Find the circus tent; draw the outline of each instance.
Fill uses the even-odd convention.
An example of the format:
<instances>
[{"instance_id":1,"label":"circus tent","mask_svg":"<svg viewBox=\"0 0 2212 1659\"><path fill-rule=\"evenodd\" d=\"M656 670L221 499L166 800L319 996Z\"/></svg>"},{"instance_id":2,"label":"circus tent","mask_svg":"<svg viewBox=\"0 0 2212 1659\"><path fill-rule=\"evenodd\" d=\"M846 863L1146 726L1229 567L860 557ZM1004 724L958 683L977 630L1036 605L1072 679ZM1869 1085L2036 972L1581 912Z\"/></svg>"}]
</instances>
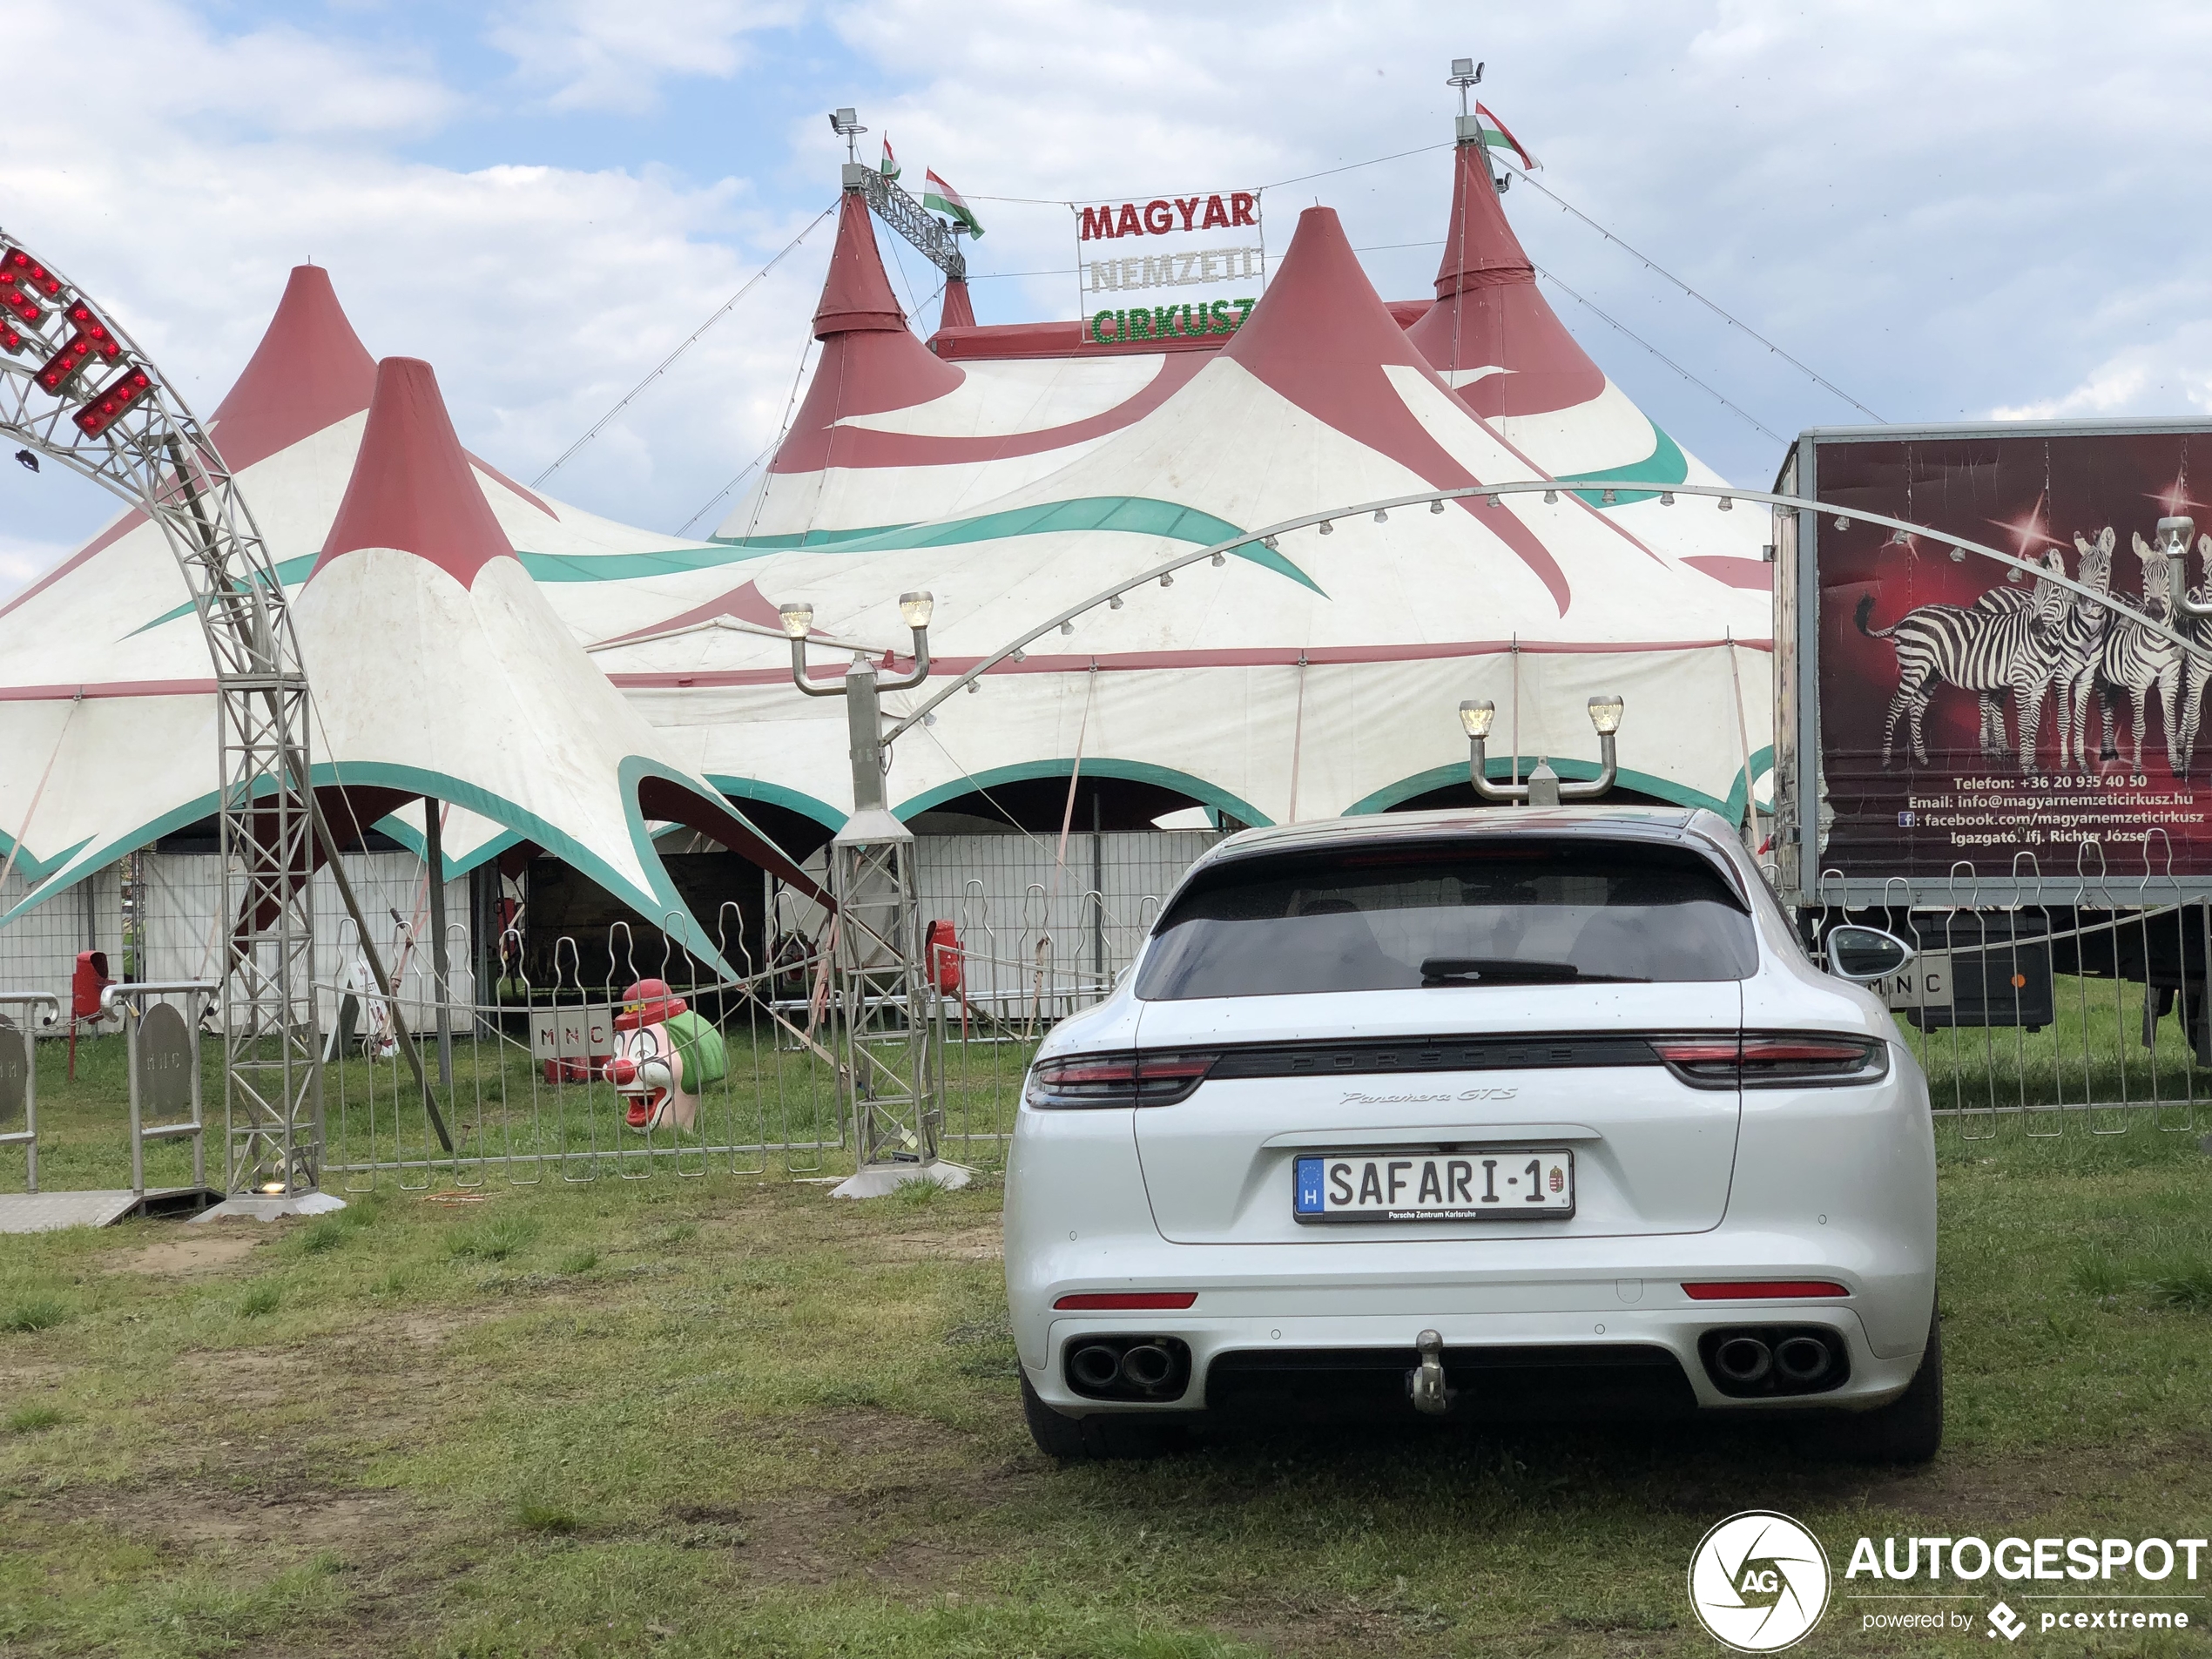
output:
<instances>
[{"instance_id":1,"label":"circus tent","mask_svg":"<svg viewBox=\"0 0 2212 1659\"><path fill-rule=\"evenodd\" d=\"M679 821L792 871L738 814L665 753L660 738L591 664L513 551L455 435L428 363L390 357L381 361L351 480L322 550L300 590L293 615L327 747L317 774L341 781L362 818L414 797L457 802L561 858L644 915L662 920L703 958L713 958L653 851L648 820Z\"/></svg>"},{"instance_id":2,"label":"circus tent","mask_svg":"<svg viewBox=\"0 0 2212 1659\"><path fill-rule=\"evenodd\" d=\"M1569 778L1595 770L1583 699L1602 691L1629 698L1621 745L1625 788L1738 815L1765 766L1770 711L1764 515L1612 484L1719 482L1611 384L1551 312L1505 216L1479 144L1455 154L1450 230L1433 300L1385 303L1367 282L1332 211L1309 210L1240 333L1122 347L1082 347L1075 322L975 326L961 291L927 343L909 329L881 263L864 200L849 192L813 329L823 347L805 398L761 482L708 542L689 542L594 516L522 486L471 455L458 464L506 548L495 583L514 604L518 569L542 604L506 641L557 655L572 693L587 663L643 719L622 743L683 783L680 802L632 811L631 834L691 809L767 867L782 855L731 803L790 843L817 840L842 821L848 788L842 709L793 692L776 605L800 598L816 606L818 672L857 649L880 658L908 649L894 606L904 590L934 591L939 683L1062 609L1099 602L898 744L889 786L894 809L911 818L1015 781L1087 777L1251 824L1392 808L1465 783L1459 699L1487 695L1500 709L1493 765L1546 754ZM172 555L153 527L129 514L0 610L0 834L43 892L212 809L212 706L205 647ZM354 471L377 374L321 271L300 267L252 361L211 422L287 585L337 580L330 536ZM1419 491L1531 478L1561 482L1556 502L1518 496L1299 531L1107 600L1160 560L1303 515ZM446 740L426 707L418 734L333 719L333 702L375 695L364 640L351 657L309 663L323 701L317 754L393 766ZM449 792L448 874L512 846L557 844L559 828L486 782ZM658 897L649 848L625 865L596 818L579 840L634 902ZM412 840L422 783L375 796L386 832ZM487 628L455 610L441 626Z\"/></svg>"},{"instance_id":3,"label":"circus tent","mask_svg":"<svg viewBox=\"0 0 2212 1659\"><path fill-rule=\"evenodd\" d=\"M217 708L206 644L173 555L156 527L132 511L0 609L0 851L26 883L10 913L27 909L85 872L212 813ZM266 335L209 425L256 516L280 581L296 590L327 557L341 504L354 484L380 371L341 310L326 272L296 268ZM544 596L564 592L563 575L581 561L628 560L654 567L713 549L615 523L534 493L456 448L475 501L475 533L535 580L526 585L569 673L587 675L604 712L621 706ZM368 659L374 671L351 677L370 708L387 707L397 681L386 640L357 633L341 654L309 650L318 723L309 738L320 783L364 783L367 773L346 772L342 731L361 760L368 732L344 702L348 660ZM490 817L455 805L446 819L448 874L517 844L599 846L604 836L583 834L559 812L526 811L512 792ZM779 850L695 779L660 799L661 785L643 784L656 821L695 819L765 864L789 869ZM331 812L334 824L374 826L419 847L421 789L354 789ZM599 859L611 887L656 910L666 897L650 856L642 866L626 830L620 846ZM656 773L671 770L649 734L624 709L626 743ZM595 583L592 622L620 617L620 597ZM416 753L433 751L438 738L427 728L395 734ZM565 734L541 727L536 743L556 752ZM466 803L465 787L439 797Z\"/></svg>"},{"instance_id":4,"label":"circus tent","mask_svg":"<svg viewBox=\"0 0 2212 1659\"><path fill-rule=\"evenodd\" d=\"M1067 323L941 329L927 350L903 327L853 199L817 325L828 349L775 469L716 537L743 560L743 581L595 651L600 666L724 788L839 821L843 751L821 708L790 698L779 639L698 628L717 609L765 623L785 599L806 599L837 640L901 651L895 595L924 585L938 597L938 671L959 671L1034 624L1179 552L1318 510L1436 488L1547 477L1578 485L1549 505L1534 496L1300 532L1094 610L900 740L892 777L893 806L908 817L1022 778L1085 776L1150 784L1246 824L1386 809L1465 779L1458 700L1491 696L1507 738L1492 754L1549 755L1568 778L1595 769L1585 697L1624 692L1623 786L1737 815L1765 765L1770 701L1764 514L1610 487L1610 480L1718 483L1589 362L1538 293L1473 143L1457 155L1453 227L1433 306L1384 306L1328 210L1309 210L1249 322L1220 349L1083 354ZM1081 419L992 423L991 375L1089 376L1094 388L1121 362L1138 392ZM835 357L854 319L865 319L865 347Z\"/></svg>"}]
</instances>

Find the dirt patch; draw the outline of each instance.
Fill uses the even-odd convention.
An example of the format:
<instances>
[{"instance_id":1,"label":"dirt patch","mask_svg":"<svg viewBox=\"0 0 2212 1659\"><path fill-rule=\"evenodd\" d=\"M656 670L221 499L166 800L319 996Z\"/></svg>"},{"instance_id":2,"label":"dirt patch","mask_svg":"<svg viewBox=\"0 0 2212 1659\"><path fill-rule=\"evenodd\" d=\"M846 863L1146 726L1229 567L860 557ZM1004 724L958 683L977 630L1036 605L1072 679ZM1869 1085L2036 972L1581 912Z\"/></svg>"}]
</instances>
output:
<instances>
[{"instance_id":1,"label":"dirt patch","mask_svg":"<svg viewBox=\"0 0 2212 1659\"><path fill-rule=\"evenodd\" d=\"M967 1564L993 1554L993 1547L975 1538L974 1507L951 1502L946 1489L925 1481L871 1487L844 1494L803 1490L785 1494L771 1503L732 1508L726 1522L744 1541L735 1550L735 1561L757 1581L819 1586L841 1580L863 1580L892 1590L936 1588Z\"/></svg>"},{"instance_id":2,"label":"dirt patch","mask_svg":"<svg viewBox=\"0 0 2212 1659\"><path fill-rule=\"evenodd\" d=\"M733 1423L745 1423L747 1433L787 1455L819 1454L852 1461L911 1454L919 1447L941 1442L948 1431L936 1425L883 1410L856 1407L817 1413L780 1423L739 1416Z\"/></svg>"},{"instance_id":3,"label":"dirt patch","mask_svg":"<svg viewBox=\"0 0 2212 1659\"><path fill-rule=\"evenodd\" d=\"M162 1481L101 1491L78 1487L66 1499L33 1501L17 1511L24 1519L95 1522L129 1538L155 1541L180 1551L233 1548L287 1557L329 1549L354 1560L405 1554L421 1531L421 1518L405 1496L396 1492L291 1488L267 1491L225 1491L199 1479L181 1486Z\"/></svg>"},{"instance_id":4,"label":"dirt patch","mask_svg":"<svg viewBox=\"0 0 2212 1659\"><path fill-rule=\"evenodd\" d=\"M488 1308L410 1312L377 1325L379 1332L400 1341L423 1347L435 1346L453 1335L499 1316L505 1309Z\"/></svg>"},{"instance_id":5,"label":"dirt patch","mask_svg":"<svg viewBox=\"0 0 2212 1659\"><path fill-rule=\"evenodd\" d=\"M165 1528L175 1542L186 1547L225 1542L260 1546L278 1542L300 1552L334 1548L342 1554L388 1541L395 1543L411 1529L408 1504L397 1493L322 1493L227 1502L195 1499L171 1512Z\"/></svg>"},{"instance_id":6,"label":"dirt patch","mask_svg":"<svg viewBox=\"0 0 2212 1659\"><path fill-rule=\"evenodd\" d=\"M108 1264L109 1271L191 1278L216 1273L238 1264L267 1242L267 1238L206 1228L192 1230L178 1238L153 1244Z\"/></svg>"},{"instance_id":7,"label":"dirt patch","mask_svg":"<svg viewBox=\"0 0 2212 1659\"><path fill-rule=\"evenodd\" d=\"M813 1586L860 1580L900 1593L940 1588L951 1575L1004 1547L990 1517L1024 1496L1038 1472L1014 1464L982 1467L945 1459L948 1440L957 1435L942 1426L877 1410L860 1408L818 1413L779 1425L743 1419L744 1432L767 1440L792 1460L818 1458L825 1478L836 1469L878 1462L887 1476L840 1490L799 1485L759 1503L689 1505L668 1511L664 1533L691 1547L729 1547L736 1563L758 1581Z\"/></svg>"},{"instance_id":8,"label":"dirt patch","mask_svg":"<svg viewBox=\"0 0 2212 1659\"><path fill-rule=\"evenodd\" d=\"M51 1362L23 1360L0 1364L0 1396L57 1386L73 1375L76 1368Z\"/></svg>"},{"instance_id":9,"label":"dirt patch","mask_svg":"<svg viewBox=\"0 0 2212 1659\"><path fill-rule=\"evenodd\" d=\"M995 1221L947 1233L919 1232L873 1236L867 1243L867 1252L881 1261L898 1262L929 1259L970 1261L996 1261L1002 1254L1001 1229Z\"/></svg>"},{"instance_id":10,"label":"dirt patch","mask_svg":"<svg viewBox=\"0 0 2212 1659\"><path fill-rule=\"evenodd\" d=\"M305 1355L287 1351L242 1349L210 1352L194 1352L180 1356L180 1364L200 1390L227 1405L266 1406L277 1404L297 1386L310 1385L320 1368Z\"/></svg>"}]
</instances>

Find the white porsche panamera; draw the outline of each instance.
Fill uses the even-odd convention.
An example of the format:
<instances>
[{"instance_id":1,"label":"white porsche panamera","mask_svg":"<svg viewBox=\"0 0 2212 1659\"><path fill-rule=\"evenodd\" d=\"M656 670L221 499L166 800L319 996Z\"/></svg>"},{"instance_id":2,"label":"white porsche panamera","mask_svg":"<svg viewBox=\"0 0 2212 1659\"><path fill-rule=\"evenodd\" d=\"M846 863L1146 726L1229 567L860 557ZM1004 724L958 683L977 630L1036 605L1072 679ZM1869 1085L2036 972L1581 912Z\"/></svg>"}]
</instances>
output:
<instances>
[{"instance_id":1,"label":"white porsche panamera","mask_svg":"<svg viewBox=\"0 0 2212 1659\"><path fill-rule=\"evenodd\" d=\"M1223 841L1188 872L1111 998L1054 1030L1029 1071L1008 1169L1004 1258L1028 1421L1040 1448L1059 1458L1143 1454L1177 1426L1209 1421L1827 1413L1826 1443L1867 1459L1925 1460L1942 1437L1941 1352L1935 1318L1936 1171L1926 1082L1878 997L1817 968L1724 821L1702 811L1595 807L1390 815L1251 831ZM1851 930L1865 979L1901 967L1905 948L1870 929Z\"/></svg>"}]
</instances>

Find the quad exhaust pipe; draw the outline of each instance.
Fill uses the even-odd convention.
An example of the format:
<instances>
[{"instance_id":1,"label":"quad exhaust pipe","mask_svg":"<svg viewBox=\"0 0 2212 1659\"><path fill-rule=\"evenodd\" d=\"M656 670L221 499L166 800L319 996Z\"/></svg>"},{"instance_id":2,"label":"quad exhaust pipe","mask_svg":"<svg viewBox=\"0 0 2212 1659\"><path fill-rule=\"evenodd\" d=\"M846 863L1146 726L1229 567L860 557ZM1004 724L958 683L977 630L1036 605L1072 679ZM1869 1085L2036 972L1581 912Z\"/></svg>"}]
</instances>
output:
<instances>
[{"instance_id":1,"label":"quad exhaust pipe","mask_svg":"<svg viewBox=\"0 0 2212 1659\"><path fill-rule=\"evenodd\" d=\"M1073 1380L1089 1391L1102 1392L1111 1388L1120 1378L1123 1357L1114 1349L1101 1344L1093 1344L1076 1350L1069 1359L1069 1371Z\"/></svg>"},{"instance_id":2,"label":"quad exhaust pipe","mask_svg":"<svg viewBox=\"0 0 2212 1659\"><path fill-rule=\"evenodd\" d=\"M1849 1351L1839 1333L1827 1327L1799 1326L1721 1328L1705 1332L1698 1345L1708 1375L1720 1393L1735 1397L1811 1394L1829 1392L1849 1379Z\"/></svg>"},{"instance_id":3,"label":"quad exhaust pipe","mask_svg":"<svg viewBox=\"0 0 2212 1659\"><path fill-rule=\"evenodd\" d=\"M1713 1368L1729 1381L1748 1387L1765 1381L1775 1364L1774 1354L1764 1341L1751 1336L1737 1336L1723 1342L1715 1351Z\"/></svg>"},{"instance_id":4,"label":"quad exhaust pipe","mask_svg":"<svg viewBox=\"0 0 2212 1659\"><path fill-rule=\"evenodd\" d=\"M1166 1349L1157 1344L1144 1344L1130 1349L1122 1355L1119 1364L1121 1377L1131 1386L1148 1393L1156 1390L1166 1382L1175 1368L1174 1359Z\"/></svg>"},{"instance_id":5,"label":"quad exhaust pipe","mask_svg":"<svg viewBox=\"0 0 2212 1659\"><path fill-rule=\"evenodd\" d=\"M1797 1335L1784 1339L1774 1349L1774 1363L1783 1377L1792 1384L1802 1386L1816 1383L1830 1368L1832 1355L1825 1344L1811 1336Z\"/></svg>"},{"instance_id":6,"label":"quad exhaust pipe","mask_svg":"<svg viewBox=\"0 0 2212 1659\"><path fill-rule=\"evenodd\" d=\"M1177 1339L1112 1337L1080 1341L1069 1348L1064 1362L1069 1384L1080 1393L1098 1399L1157 1399L1178 1397L1187 1387L1190 1365L1187 1346Z\"/></svg>"}]
</instances>

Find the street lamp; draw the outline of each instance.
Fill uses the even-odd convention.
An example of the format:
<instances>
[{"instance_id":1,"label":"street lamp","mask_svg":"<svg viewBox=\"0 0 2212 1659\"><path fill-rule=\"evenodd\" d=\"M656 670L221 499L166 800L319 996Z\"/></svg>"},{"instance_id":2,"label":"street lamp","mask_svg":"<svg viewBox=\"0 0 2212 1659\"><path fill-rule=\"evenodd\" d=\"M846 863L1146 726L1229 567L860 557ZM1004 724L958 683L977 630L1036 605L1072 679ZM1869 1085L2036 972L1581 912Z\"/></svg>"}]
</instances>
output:
<instances>
[{"instance_id":1,"label":"street lamp","mask_svg":"<svg viewBox=\"0 0 2212 1659\"><path fill-rule=\"evenodd\" d=\"M2156 542L2175 563L2175 568L2170 588L2175 609L2187 617L2200 618L2212 616L2212 602L2200 598L2187 580L2187 558L2195 528L2194 518L2186 516L2162 517L2156 524Z\"/></svg>"},{"instance_id":2,"label":"street lamp","mask_svg":"<svg viewBox=\"0 0 2212 1659\"><path fill-rule=\"evenodd\" d=\"M1624 699L1615 693L1589 698L1587 706L1588 717L1600 741L1602 768L1596 779L1579 783L1562 783L1542 756L1525 784L1495 785L1487 777L1487 741L1494 717L1494 705L1487 699L1463 699L1458 713L1470 743L1470 778L1479 798L1502 803L1523 802L1533 806L1548 806L1603 797L1617 777L1615 739L1624 711Z\"/></svg>"},{"instance_id":3,"label":"street lamp","mask_svg":"<svg viewBox=\"0 0 2212 1659\"><path fill-rule=\"evenodd\" d=\"M814 617L813 606L801 601L779 605L779 618L791 645L792 678L799 690L810 696L846 698L856 819L871 813L888 814L884 796L881 723L879 698L882 693L912 689L926 681L931 670L927 634L934 610L934 597L926 590L902 594L899 602L900 615L913 635L914 668L904 678L880 681L873 664L864 653L856 653L840 684L811 680L806 668L806 645ZM901 835L907 832L893 819L892 824Z\"/></svg>"},{"instance_id":4,"label":"street lamp","mask_svg":"<svg viewBox=\"0 0 2212 1659\"><path fill-rule=\"evenodd\" d=\"M922 967L921 930L913 868L914 835L887 807L880 694L921 685L931 671L927 632L934 606L929 591L910 591L899 597L900 617L913 634L914 669L905 677L881 680L866 652L855 654L840 683L817 682L807 675L806 649L815 615L811 604L797 601L779 606L780 624L790 643L792 679L803 694L846 698L854 810L830 844L830 886L837 907L834 954L840 1015L841 1068L853 1107L858 1169L834 1193L847 1197L880 1197L915 1178L953 1188L968 1184L968 1172L937 1157L936 1136L943 1114L934 1103L927 1041L930 984Z\"/></svg>"}]
</instances>

